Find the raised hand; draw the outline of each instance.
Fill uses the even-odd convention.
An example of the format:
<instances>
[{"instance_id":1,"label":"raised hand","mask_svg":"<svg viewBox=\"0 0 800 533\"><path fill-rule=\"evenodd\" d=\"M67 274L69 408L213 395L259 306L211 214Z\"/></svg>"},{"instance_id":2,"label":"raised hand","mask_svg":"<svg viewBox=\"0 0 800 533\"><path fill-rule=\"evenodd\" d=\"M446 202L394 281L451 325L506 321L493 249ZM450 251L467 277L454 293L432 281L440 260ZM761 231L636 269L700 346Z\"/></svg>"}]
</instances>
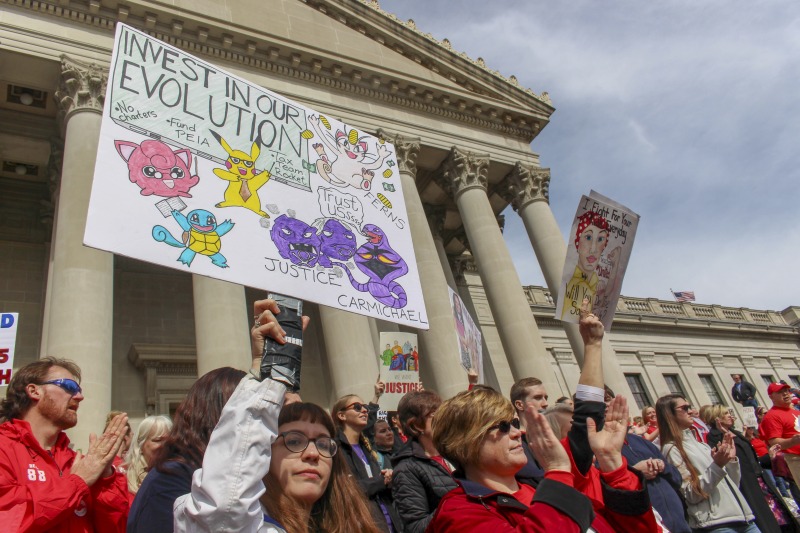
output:
<instances>
[{"instance_id":1,"label":"raised hand","mask_svg":"<svg viewBox=\"0 0 800 533\"><path fill-rule=\"evenodd\" d=\"M385 383L381 380L379 374L378 379L374 385L374 393L372 402L378 404L380 398L385 391Z\"/></svg>"},{"instance_id":2,"label":"raised hand","mask_svg":"<svg viewBox=\"0 0 800 533\"><path fill-rule=\"evenodd\" d=\"M71 473L81 477L90 487L102 476L107 477L113 474L113 468L112 463L123 444L128 430L128 419L127 414L123 413L113 418L106 430L99 438L94 434L90 434L89 447L85 455L78 454L75 459L71 468Z\"/></svg>"},{"instance_id":3,"label":"raised hand","mask_svg":"<svg viewBox=\"0 0 800 533\"><path fill-rule=\"evenodd\" d=\"M265 340L268 336L282 345L286 342L285 337L286 333L280 325L275 315L280 314L280 309L275 300L269 299L254 301L254 324L251 330L252 370L257 374L259 373L265 344ZM310 320L308 316L302 316L304 332Z\"/></svg>"},{"instance_id":4,"label":"raised hand","mask_svg":"<svg viewBox=\"0 0 800 533\"><path fill-rule=\"evenodd\" d=\"M537 411L532 409L526 409L522 414L525 424L527 441L534 456L539 464L546 471L562 471L571 472L571 463L564 447L555 435L545 417Z\"/></svg>"},{"instance_id":5,"label":"raised hand","mask_svg":"<svg viewBox=\"0 0 800 533\"><path fill-rule=\"evenodd\" d=\"M591 418L587 419L587 431L590 446L595 454L601 471L610 472L622 466L622 459L621 450L627 435L627 422L629 414L626 397L618 395L610 403L607 410L603 430L597 431L595 421Z\"/></svg>"},{"instance_id":6,"label":"raised hand","mask_svg":"<svg viewBox=\"0 0 800 533\"><path fill-rule=\"evenodd\" d=\"M468 371L468 383L472 385L473 385L477 384L479 379L479 375L476 369L471 367Z\"/></svg>"},{"instance_id":7,"label":"raised hand","mask_svg":"<svg viewBox=\"0 0 800 533\"><path fill-rule=\"evenodd\" d=\"M591 304L588 298L584 298L582 304L580 314L579 330L583 339L585 345L596 344L601 344L604 333L604 326L597 316L591 313Z\"/></svg>"},{"instance_id":8,"label":"raised hand","mask_svg":"<svg viewBox=\"0 0 800 533\"><path fill-rule=\"evenodd\" d=\"M735 447L733 450L728 438L723 438L723 441L719 442L712 450L712 459L719 467L724 468L735 456ZM731 454L733 451L733 457Z\"/></svg>"}]
</instances>

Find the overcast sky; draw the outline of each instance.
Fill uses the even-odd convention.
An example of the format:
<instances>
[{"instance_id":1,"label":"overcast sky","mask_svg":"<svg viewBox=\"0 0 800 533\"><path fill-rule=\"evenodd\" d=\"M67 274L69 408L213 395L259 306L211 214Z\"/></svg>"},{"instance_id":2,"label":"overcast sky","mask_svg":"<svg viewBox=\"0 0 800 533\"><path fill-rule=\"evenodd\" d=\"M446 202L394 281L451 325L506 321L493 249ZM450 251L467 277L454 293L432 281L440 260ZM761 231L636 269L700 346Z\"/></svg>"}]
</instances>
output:
<instances>
[{"instance_id":1,"label":"overcast sky","mask_svg":"<svg viewBox=\"0 0 800 533\"><path fill-rule=\"evenodd\" d=\"M800 304L800 171L800 3L792 1L677 1L655 2L619 1L464 0L460 1L380 0L381 8L405 20L412 18L421 31L450 40L454 49L485 60L488 67L508 76L516 75L522 85L538 93L548 91L557 111L531 146L541 157L542 167L551 167L550 203L563 234L568 233L580 196L593 189L628 206L642 217L622 291L629 296L671 299L670 290L695 290L698 303L777 310ZM544 285L543 277L519 217L509 208L506 212L506 238L523 284Z\"/></svg>"}]
</instances>

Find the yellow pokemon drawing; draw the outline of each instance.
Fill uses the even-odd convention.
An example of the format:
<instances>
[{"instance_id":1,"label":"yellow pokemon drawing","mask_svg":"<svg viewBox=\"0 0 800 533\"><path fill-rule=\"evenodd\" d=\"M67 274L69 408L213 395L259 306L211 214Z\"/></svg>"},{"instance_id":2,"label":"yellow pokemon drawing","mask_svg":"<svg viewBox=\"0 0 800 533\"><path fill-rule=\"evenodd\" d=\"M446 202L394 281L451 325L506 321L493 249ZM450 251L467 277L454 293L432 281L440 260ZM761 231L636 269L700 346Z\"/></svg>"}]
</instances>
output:
<instances>
[{"instance_id":1,"label":"yellow pokemon drawing","mask_svg":"<svg viewBox=\"0 0 800 533\"><path fill-rule=\"evenodd\" d=\"M221 179L230 182L224 194L224 201L216 204L217 208L232 207L243 207L252 211L265 218L270 217L261 207L258 191L270 178L270 173L266 170L259 171L255 167L255 163L260 153L258 138L253 144L249 155L241 150L233 150L225 140L218 134L212 130L212 134L229 156L225 163L227 169L217 168L213 170L214 174Z\"/></svg>"}]
</instances>

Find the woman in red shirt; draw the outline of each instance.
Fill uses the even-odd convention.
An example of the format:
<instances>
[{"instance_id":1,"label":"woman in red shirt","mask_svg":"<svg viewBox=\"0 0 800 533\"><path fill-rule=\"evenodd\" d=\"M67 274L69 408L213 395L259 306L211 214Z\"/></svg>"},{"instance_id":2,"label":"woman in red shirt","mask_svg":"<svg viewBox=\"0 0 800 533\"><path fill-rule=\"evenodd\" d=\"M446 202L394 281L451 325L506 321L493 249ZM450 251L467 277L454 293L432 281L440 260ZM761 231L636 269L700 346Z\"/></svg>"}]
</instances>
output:
<instances>
[{"instance_id":1,"label":"woman in red shirt","mask_svg":"<svg viewBox=\"0 0 800 533\"><path fill-rule=\"evenodd\" d=\"M650 406L646 406L642 411L642 416L646 431L643 437L650 442L655 441L659 435L659 428L656 419L656 412L654 407Z\"/></svg>"}]
</instances>

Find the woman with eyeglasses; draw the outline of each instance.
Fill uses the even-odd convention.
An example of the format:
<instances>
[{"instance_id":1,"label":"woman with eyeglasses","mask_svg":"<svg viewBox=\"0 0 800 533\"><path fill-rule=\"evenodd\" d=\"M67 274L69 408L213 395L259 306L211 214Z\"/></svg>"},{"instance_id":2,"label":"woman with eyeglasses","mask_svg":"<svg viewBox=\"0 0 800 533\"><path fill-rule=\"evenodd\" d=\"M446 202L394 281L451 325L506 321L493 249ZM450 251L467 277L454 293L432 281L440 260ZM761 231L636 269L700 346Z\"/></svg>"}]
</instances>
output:
<instances>
[{"instance_id":1,"label":"woman with eyeglasses","mask_svg":"<svg viewBox=\"0 0 800 533\"><path fill-rule=\"evenodd\" d=\"M307 533L311 532L342 533L359 532L376 533L365 498L352 478L334 436L334 426L330 416L318 405L302 402L297 394L301 363L297 359L276 364L261 364L265 335L283 344L286 336L274 317L281 311L273 300L262 300L254 303L256 322L251 331L253 358L251 374L243 378L225 406L218 423L211 436L201 469L194 476L190 492L175 502L174 513L176 532L194 532Z\"/></svg>"},{"instance_id":2,"label":"woman with eyeglasses","mask_svg":"<svg viewBox=\"0 0 800 533\"><path fill-rule=\"evenodd\" d=\"M725 434L722 440L713 448L696 440L691 433L693 418L689 413L691 406L681 394L670 394L659 399L656 404L656 412L660 433L662 455L678 469L682 477L681 491L687 506L687 516L690 527L708 532L718 532L755 533L760 531L754 521L754 516L746 500L738 488L741 477L741 472L732 433Z\"/></svg>"},{"instance_id":3,"label":"woman with eyeglasses","mask_svg":"<svg viewBox=\"0 0 800 533\"><path fill-rule=\"evenodd\" d=\"M358 395L346 395L335 401L331 411L337 431L336 438L340 451L349 467L351 473L368 499L374 523L381 531L387 532L402 531L401 521L394 508L391 492L392 470L380 468L375 454L363 431L368 426L368 407Z\"/></svg>"}]
</instances>

